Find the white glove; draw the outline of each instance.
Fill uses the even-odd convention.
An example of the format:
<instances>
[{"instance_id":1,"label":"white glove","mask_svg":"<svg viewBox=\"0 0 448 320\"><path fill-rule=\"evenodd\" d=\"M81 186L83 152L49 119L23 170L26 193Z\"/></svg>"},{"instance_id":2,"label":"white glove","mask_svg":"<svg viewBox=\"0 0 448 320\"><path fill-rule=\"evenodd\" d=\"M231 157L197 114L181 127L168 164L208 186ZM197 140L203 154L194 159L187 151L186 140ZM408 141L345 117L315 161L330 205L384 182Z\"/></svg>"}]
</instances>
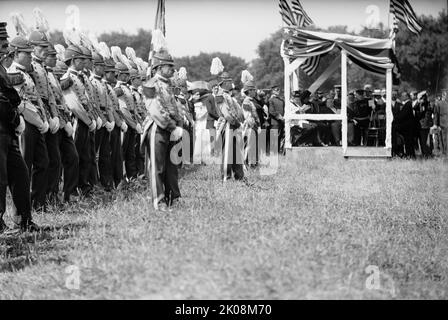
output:
<instances>
[{"instance_id":1,"label":"white glove","mask_svg":"<svg viewBox=\"0 0 448 320\"><path fill-rule=\"evenodd\" d=\"M126 133L128 128L127 124L123 121L121 126L121 130L125 133Z\"/></svg>"},{"instance_id":2,"label":"white glove","mask_svg":"<svg viewBox=\"0 0 448 320\"><path fill-rule=\"evenodd\" d=\"M58 117L53 117L55 118L51 118L50 120L52 123L53 127L52 129L50 125L50 132L53 134L57 133L57 132L60 128L60 122Z\"/></svg>"},{"instance_id":3,"label":"white glove","mask_svg":"<svg viewBox=\"0 0 448 320\"><path fill-rule=\"evenodd\" d=\"M110 122L106 122L105 125L106 130L110 133L113 129L112 124Z\"/></svg>"},{"instance_id":4,"label":"white glove","mask_svg":"<svg viewBox=\"0 0 448 320\"><path fill-rule=\"evenodd\" d=\"M94 120L93 119L89 127L89 131L92 132L95 130L97 125L96 126L96 121Z\"/></svg>"},{"instance_id":5,"label":"white glove","mask_svg":"<svg viewBox=\"0 0 448 320\"><path fill-rule=\"evenodd\" d=\"M38 128L38 129L41 134L45 134L48 130L49 128L49 124L46 120L40 128Z\"/></svg>"},{"instance_id":6,"label":"white glove","mask_svg":"<svg viewBox=\"0 0 448 320\"><path fill-rule=\"evenodd\" d=\"M143 133L142 128L140 124L137 124L136 126L136 130L138 134L142 134Z\"/></svg>"},{"instance_id":7,"label":"white glove","mask_svg":"<svg viewBox=\"0 0 448 320\"><path fill-rule=\"evenodd\" d=\"M52 133L53 132L56 126L56 124L54 118L49 118L48 122L49 124L49 129Z\"/></svg>"},{"instance_id":8,"label":"white glove","mask_svg":"<svg viewBox=\"0 0 448 320\"><path fill-rule=\"evenodd\" d=\"M99 116L96 121L97 127L96 126L97 130L98 130L102 128L102 124L103 124L102 120Z\"/></svg>"},{"instance_id":9,"label":"white glove","mask_svg":"<svg viewBox=\"0 0 448 320\"><path fill-rule=\"evenodd\" d=\"M74 130L74 129L71 123L69 122L68 121L64 127L64 129L69 137L73 136Z\"/></svg>"},{"instance_id":10,"label":"white glove","mask_svg":"<svg viewBox=\"0 0 448 320\"><path fill-rule=\"evenodd\" d=\"M20 116L20 122L16 129L15 130L17 136L19 136L24 132L25 128L25 122L23 116Z\"/></svg>"},{"instance_id":11,"label":"white glove","mask_svg":"<svg viewBox=\"0 0 448 320\"><path fill-rule=\"evenodd\" d=\"M113 122L110 122L111 126L111 132L115 127L115 121L111 121Z\"/></svg>"},{"instance_id":12,"label":"white glove","mask_svg":"<svg viewBox=\"0 0 448 320\"><path fill-rule=\"evenodd\" d=\"M183 130L183 128L181 127L176 127L171 133L170 141L176 141L182 138Z\"/></svg>"}]
</instances>

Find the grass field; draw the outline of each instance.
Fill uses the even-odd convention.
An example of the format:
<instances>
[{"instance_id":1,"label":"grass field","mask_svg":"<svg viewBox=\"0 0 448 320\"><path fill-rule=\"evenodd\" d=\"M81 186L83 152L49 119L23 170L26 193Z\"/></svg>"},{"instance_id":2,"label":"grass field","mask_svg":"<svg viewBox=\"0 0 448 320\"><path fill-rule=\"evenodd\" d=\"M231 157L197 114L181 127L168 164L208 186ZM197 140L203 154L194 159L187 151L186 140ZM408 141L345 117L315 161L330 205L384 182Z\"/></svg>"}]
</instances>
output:
<instances>
[{"instance_id":1,"label":"grass field","mask_svg":"<svg viewBox=\"0 0 448 320\"><path fill-rule=\"evenodd\" d=\"M182 209L168 214L156 214L151 207L149 190L142 184L128 186L121 193L97 196L93 201L76 205L61 213L49 213L35 217L36 222L49 228L44 233L13 238L0 237L0 299L119 299L364 299L444 299L448 297L448 163L438 159L427 161L383 160L348 160L317 152L282 159L277 174L269 176L260 176L254 171L249 172L250 187L240 182L220 183L219 167L209 166L189 167L182 172L181 189L183 194ZM369 275L370 270L379 270L379 281L369 282L376 274ZM79 290L73 280L77 273L73 270L79 271Z\"/></svg>"}]
</instances>

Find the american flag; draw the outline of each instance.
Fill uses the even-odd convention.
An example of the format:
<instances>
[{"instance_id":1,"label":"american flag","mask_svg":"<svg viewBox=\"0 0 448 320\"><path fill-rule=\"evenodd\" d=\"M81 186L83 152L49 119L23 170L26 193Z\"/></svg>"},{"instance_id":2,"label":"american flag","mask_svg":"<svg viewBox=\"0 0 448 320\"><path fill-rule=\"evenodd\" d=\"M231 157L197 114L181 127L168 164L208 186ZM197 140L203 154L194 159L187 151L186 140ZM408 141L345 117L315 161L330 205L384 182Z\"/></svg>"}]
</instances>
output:
<instances>
[{"instance_id":1,"label":"american flag","mask_svg":"<svg viewBox=\"0 0 448 320\"><path fill-rule=\"evenodd\" d=\"M422 31L422 26L418 20L416 15L413 9L408 0L391 0L390 5L390 12L394 18L394 27L393 25L394 30L398 30L398 24L397 20L403 22L408 28L412 32L418 35Z\"/></svg>"},{"instance_id":2,"label":"american flag","mask_svg":"<svg viewBox=\"0 0 448 320\"><path fill-rule=\"evenodd\" d=\"M304 27L312 25L313 23L312 19L309 17L303 8L299 0L292 0L292 8L294 15L296 19L296 25L299 27Z\"/></svg>"},{"instance_id":3,"label":"american flag","mask_svg":"<svg viewBox=\"0 0 448 320\"><path fill-rule=\"evenodd\" d=\"M288 26L296 26L300 28L308 26L313 24L313 22L303 8L299 0L292 0L292 6L289 5L288 0L279 0L280 13L282 17L284 23ZM316 56L307 59L301 66L302 70L309 76L310 76L315 72L319 65L320 61L320 56Z\"/></svg>"}]
</instances>

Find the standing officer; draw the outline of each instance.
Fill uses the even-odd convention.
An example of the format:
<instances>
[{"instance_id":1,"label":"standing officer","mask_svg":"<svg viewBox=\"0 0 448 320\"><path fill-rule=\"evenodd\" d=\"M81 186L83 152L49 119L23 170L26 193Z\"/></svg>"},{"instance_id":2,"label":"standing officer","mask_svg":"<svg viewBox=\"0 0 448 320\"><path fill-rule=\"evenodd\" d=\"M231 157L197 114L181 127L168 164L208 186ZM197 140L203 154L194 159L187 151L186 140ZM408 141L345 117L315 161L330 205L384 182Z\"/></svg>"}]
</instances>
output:
<instances>
[{"instance_id":1,"label":"standing officer","mask_svg":"<svg viewBox=\"0 0 448 320\"><path fill-rule=\"evenodd\" d=\"M35 83L38 94L50 116L48 120L49 124L49 131L44 135L48 153L49 163L47 174L48 180L46 194L49 201L53 203L57 203L57 193L60 173L61 161L61 156L59 146L59 136L58 132L60 127L60 121L56 103L49 79L48 73L45 68L44 61L48 53L48 48L50 44L44 32L36 30L29 35L29 42L33 45L32 62L32 70L30 74Z\"/></svg>"},{"instance_id":2,"label":"standing officer","mask_svg":"<svg viewBox=\"0 0 448 320\"><path fill-rule=\"evenodd\" d=\"M183 128L182 119L179 111L170 80L174 73L174 62L171 56L166 52L162 51L154 54L152 64L152 68L155 72L155 76L143 84L143 91L148 100L147 103L152 122L149 133L151 166L151 178L153 201L154 208L161 211L165 211L170 207L174 205L177 200L181 196L178 183L178 164L173 163L172 149L176 146L182 136Z\"/></svg>"},{"instance_id":3,"label":"standing officer","mask_svg":"<svg viewBox=\"0 0 448 320\"><path fill-rule=\"evenodd\" d=\"M97 125L93 114L91 111L89 101L86 95L85 82L85 78L82 72L84 68L84 55L80 47L73 45L69 45L65 51L65 63L69 67L66 73L60 80L65 83L62 87L67 103L71 105L70 109L74 114L77 119L77 126L75 136L75 143L79 158L79 167L78 186L83 196L90 196L93 187L89 182L89 175L91 171L91 141L89 133L94 131Z\"/></svg>"},{"instance_id":4,"label":"standing officer","mask_svg":"<svg viewBox=\"0 0 448 320\"><path fill-rule=\"evenodd\" d=\"M30 192L30 181L27 168L19 148L19 138L17 134L21 134L25 127L23 118L19 113L19 108L23 110L24 106L20 97L14 88L6 71L2 64L0 64L0 234L8 229L2 217L6 210L6 192L7 186L9 186L15 208L13 219L15 227L7 233L13 233L23 231L39 231L38 226L32 222ZM0 62L5 54L8 54L8 36L5 22L0 22ZM15 81L22 82L21 75L17 74Z\"/></svg>"},{"instance_id":5,"label":"standing officer","mask_svg":"<svg viewBox=\"0 0 448 320\"><path fill-rule=\"evenodd\" d=\"M78 184L79 166L79 156L76 149L75 143L73 138L74 134L74 130L71 117L71 113L65 101L60 83L60 79L67 69L67 66L61 61L56 61L56 52L51 44L45 61L45 65L58 109L60 122L60 128L58 132L59 149L61 156L63 175L63 201L69 204L71 195L74 193ZM55 191L57 191L59 182L58 180Z\"/></svg>"},{"instance_id":6,"label":"standing officer","mask_svg":"<svg viewBox=\"0 0 448 320\"><path fill-rule=\"evenodd\" d=\"M31 64L33 48L26 38L18 36L11 41L10 45L14 52L14 61L8 70L9 74L20 74L23 78L23 82L19 83L14 83L14 87L20 95L25 107L23 113L25 121L25 125L23 153L24 159L27 165L32 184L32 190L31 197L33 209L40 211L45 210L47 183L47 172L49 164L48 152L45 140L45 135L50 127L47 119L51 117L49 112L45 107L43 103L33 80L26 70L31 70Z\"/></svg>"}]
</instances>

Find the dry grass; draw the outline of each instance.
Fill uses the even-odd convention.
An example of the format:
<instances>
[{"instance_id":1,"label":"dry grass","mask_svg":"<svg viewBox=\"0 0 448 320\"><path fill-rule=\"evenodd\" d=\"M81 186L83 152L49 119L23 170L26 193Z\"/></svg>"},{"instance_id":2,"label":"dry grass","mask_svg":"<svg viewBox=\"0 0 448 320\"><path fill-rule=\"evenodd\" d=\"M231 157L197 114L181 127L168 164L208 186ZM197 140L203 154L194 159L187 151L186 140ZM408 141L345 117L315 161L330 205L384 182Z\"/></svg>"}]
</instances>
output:
<instances>
[{"instance_id":1,"label":"dry grass","mask_svg":"<svg viewBox=\"0 0 448 320\"><path fill-rule=\"evenodd\" d=\"M62 213L53 212L34 218L40 224L50 228L39 235L24 235L18 239L0 237L0 299L116 299L120 298L167 299L379 299L398 298L437 299L448 298L448 165L440 159L428 161L355 161L318 154L305 154L298 157L283 159L276 176L260 176L252 170L248 178L255 184L250 187L238 182L220 183L218 166L201 166L184 170L181 185L183 194L182 209L169 214L156 214L151 207L149 190L141 183L130 186L118 194L97 197L90 203L79 204ZM380 290L368 290L365 285L368 275L365 270L368 265L379 266L381 285ZM71 290L66 287L66 268L71 265L80 267L80 290Z\"/></svg>"}]
</instances>

